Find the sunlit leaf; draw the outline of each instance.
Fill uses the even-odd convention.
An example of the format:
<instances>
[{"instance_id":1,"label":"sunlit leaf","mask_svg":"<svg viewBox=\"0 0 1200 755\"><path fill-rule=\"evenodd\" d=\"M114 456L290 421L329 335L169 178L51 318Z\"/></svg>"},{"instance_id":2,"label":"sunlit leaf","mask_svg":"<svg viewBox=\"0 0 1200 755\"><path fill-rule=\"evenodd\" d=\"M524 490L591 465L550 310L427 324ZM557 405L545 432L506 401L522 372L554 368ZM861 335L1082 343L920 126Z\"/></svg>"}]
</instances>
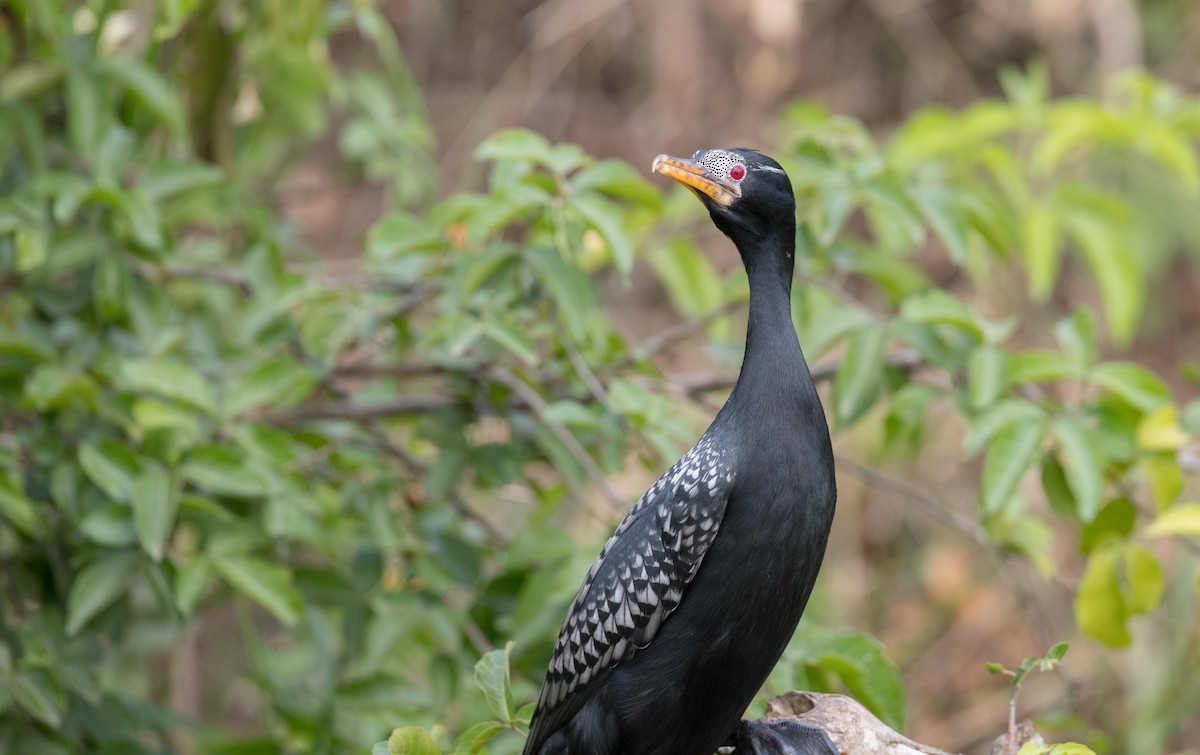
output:
<instances>
[{"instance_id":1,"label":"sunlit leaf","mask_svg":"<svg viewBox=\"0 0 1200 755\"><path fill-rule=\"evenodd\" d=\"M294 586L291 571L256 557L228 555L212 559L212 564L229 585L267 610L286 626L294 625L304 608L303 598Z\"/></svg>"},{"instance_id":2,"label":"sunlit leaf","mask_svg":"<svg viewBox=\"0 0 1200 755\"><path fill-rule=\"evenodd\" d=\"M549 166L551 155L550 143L541 135L525 128L513 128L496 132L483 141L476 149L474 155L477 160L500 161L524 161Z\"/></svg>"},{"instance_id":3,"label":"sunlit leaf","mask_svg":"<svg viewBox=\"0 0 1200 755\"><path fill-rule=\"evenodd\" d=\"M68 709L68 693L61 683L45 671L32 669L17 674L11 679L13 699L32 717L49 727L56 728L61 725L64 716Z\"/></svg>"},{"instance_id":4,"label":"sunlit leaf","mask_svg":"<svg viewBox=\"0 0 1200 755\"><path fill-rule=\"evenodd\" d=\"M1092 553L1075 597L1075 615L1080 628L1089 635L1112 647L1125 647L1133 640L1126 626L1129 612L1119 584L1117 571L1119 566L1120 550L1115 548L1106 548Z\"/></svg>"},{"instance_id":5,"label":"sunlit leaf","mask_svg":"<svg viewBox=\"0 0 1200 755\"><path fill-rule=\"evenodd\" d=\"M1010 500L1023 476L1036 460L1041 445L1044 428L1040 421L1023 421L1009 424L996 433L989 447L980 485L980 497L985 514L992 515L998 513Z\"/></svg>"},{"instance_id":6,"label":"sunlit leaf","mask_svg":"<svg viewBox=\"0 0 1200 755\"><path fill-rule=\"evenodd\" d=\"M65 631L68 635L75 635L94 617L110 605L125 592L138 568L140 560L136 554L125 552L113 552L101 556L82 569L76 576L68 592Z\"/></svg>"},{"instance_id":7,"label":"sunlit leaf","mask_svg":"<svg viewBox=\"0 0 1200 755\"><path fill-rule=\"evenodd\" d=\"M1175 505L1163 512L1148 526L1146 531L1148 535L1154 537L1170 535L1200 536L1200 503L1182 503Z\"/></svg>"},{"instance_id":8,"label":"sunlit leaf","mask_svg":"<svg viewBox=\"0 0 1200 755\"><path fill-rule=\"evenodd\" d=\"M387 742L387 755L441 755L441 751L437 743L429 733L423 729L409 726L394 730Z\"/></svg>"},{"instance_id":9,"label":"sunlit leaf","mask_svg":"<svg viewBox=\"0 0 1200 755\"><path fill-rule=\"evenodd\" d=\"M1090 374L1091 381L1119 396L1132 405L1144 411L1151 411L1170 401L1171 395L1169 390L1161 379L1144 366L1131 362L1107 362L1096 367Z\"/></svg>"},{"instance_id":10,"label":"sunlit leaf","mask_svg":"<svg viewBox=\"0 0 1200 755\"><path fill-rule=\"evenodd\" d=\"M148 463L133 481L131 503L133 508L135 529L143 549L155 562L162 560L165 543L173 530L178 502L177 491L173 490L168 472L158 463Z\"/></svg>"},{"instance_id":11,"label":"sunlit leaf","mask_svg":"<svg viewBox=\"0 0 1200 755\"><path fill-rule=\"evenodd\" d=\"M1084 522L1092 521L1099 509L1104 488L1104 460L1101 449L1094 439L1095 431L1085 427L1078 420L1068 417L1061 417L1054 422L1054 431L1058 441L1067 481L1072 491L1080 519Z\"/></svg>"},{"instance_id":12,"label":"sunlit leaf","mask_svg":"<svg viewBox=\"0 0 1200 755\"><path fill-rule=\"evenodd\" d=\"M882 384L886 359L887 331L881 327L869 326L857 331L850 339L846 354L835 378L834 385L834 415L839 425L848 426L861 417L874 403Z\"/></svg>"},{"instance_id":13,"label":"sunlit leaf","mask_svg":"<svg viewBox=\"0 0 1200 755\"><path fill-rule=\"evenodd\" d=\"M967 368L968 382L968 391L971 405L977 409L986 407L1000 397L1007 389L1007 353L1000 347L988 344L974 348L968 358Z\"/></svg>"},{"instance_id":14,"label":"sunlit leaf","mask_svg":"<svg viewBox=\"0 0 1200 755\"><path fill-rule=\"evenodd\" d=\"M1030 296L1039 301L1045 301L1050 295L1058 276L1058 270L1062 257L1062 247L1060 223L1054 205L1046 203L1035 203L1028 206L1021 220L1021 250L1025 258L1026 274L1030 283Z\"/></svg>"},{"instance_id":15,"label":"sunlit leaf","mask_svg":"<svg viewBox=\"0 0 1200 755\"><path fill-rule=\"evenodd\" d=\"M1189 441L1189 437L1179 425L1177 408L1171 403L1160 407L1145 415L1138 424L1135 437L1138 447L1153 451L1175 451L1181 448Z\"/></svg>"},{"instance_id":16,"label":"sunlit leaf","mask_svg":"<svg viewBox=\"0 0 1200 755\"><path fill-rule=\"evenodd\" d=\"M1127 546L1124 553L1128 592L1128 608L1131 614L1143 614L1153 612L1158 606L1163 593L1165 581L1163 569L1155 555L1143 546L1132 544Z\"/></svg>"},{"instance_id":17,"label":"sunlit leaf","mask_svg":"<svg viewBox=\"0 0 1200 755\"><path fill-rule=\"evenodd\" d=\"M490 708L502 722L508 723L513 720L515 709L509 673L509 659L514 643L510 642L503 647L487 652L476 665L474 674L475 682L482 692Z\"/></svg>"},{"instance_id":18,"label":"sunlit leaf","mask_svg":"<svg viewBox=\"0 0 1200 755\"><path fill-rule=\"evenodd\" d=\"M211 413L215 408L215 400L209 384L196 369L182 362L164 358L158 359L140 359L130 360L121 364L120 375L122 380L131 390L151 392L177 400Z\"/></svg>"}]
</instances>

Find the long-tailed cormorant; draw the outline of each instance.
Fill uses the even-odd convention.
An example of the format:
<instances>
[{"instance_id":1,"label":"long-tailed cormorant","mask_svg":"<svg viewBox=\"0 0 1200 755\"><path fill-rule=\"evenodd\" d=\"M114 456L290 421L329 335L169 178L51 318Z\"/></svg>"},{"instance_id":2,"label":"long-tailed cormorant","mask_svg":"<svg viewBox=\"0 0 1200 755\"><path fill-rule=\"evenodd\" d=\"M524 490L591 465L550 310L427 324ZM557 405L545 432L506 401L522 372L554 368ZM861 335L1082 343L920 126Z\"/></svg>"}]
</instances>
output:
<instances>
[{"instance_id":1,"label":"long-tailed cormorant","mask_svg":"<svg viewBox=\"0 0 1200 755\"><path fill-rule=\"evenodd\" d=\"M637 502L602 549L572 603L553 652L523 755L708 755L729 742L742 752L837 753L824 732L788 721L775 726L739 720L779 658L805 609L821 564L836 505L834 462L825 416L789 314L796 230L794 194L787 175L775 160L747 148L698 151L690 160L658 155L652 170L689 186L706 206L715 225L736 244L749 278L750 294L745 356L735 388L705 434Z\"/></svg>"}]
</instances>

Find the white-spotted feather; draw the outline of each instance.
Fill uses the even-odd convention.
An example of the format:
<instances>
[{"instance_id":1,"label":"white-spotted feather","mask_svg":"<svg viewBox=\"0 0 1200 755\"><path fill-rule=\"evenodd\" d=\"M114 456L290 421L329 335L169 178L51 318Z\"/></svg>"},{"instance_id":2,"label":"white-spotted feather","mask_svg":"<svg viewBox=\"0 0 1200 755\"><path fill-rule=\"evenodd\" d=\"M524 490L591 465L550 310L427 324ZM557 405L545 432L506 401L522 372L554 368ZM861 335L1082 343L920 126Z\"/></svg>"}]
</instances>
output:
<instances>
[{"instance_id":1,"label":"white-spotted feather","mask_svg":"<svg viewBox=\"0 0 1200 755\"><path fill-rule=\"evenodd\" d=\"M540 695L530 734L531 742L559 727L586 700L587 692L617 664L632 657L637 650L648 646L678 604L719 530L734 477L733 464L708 438L702 438L639 499L601 550L569 608Z\"/></svg>"}]
</instances>

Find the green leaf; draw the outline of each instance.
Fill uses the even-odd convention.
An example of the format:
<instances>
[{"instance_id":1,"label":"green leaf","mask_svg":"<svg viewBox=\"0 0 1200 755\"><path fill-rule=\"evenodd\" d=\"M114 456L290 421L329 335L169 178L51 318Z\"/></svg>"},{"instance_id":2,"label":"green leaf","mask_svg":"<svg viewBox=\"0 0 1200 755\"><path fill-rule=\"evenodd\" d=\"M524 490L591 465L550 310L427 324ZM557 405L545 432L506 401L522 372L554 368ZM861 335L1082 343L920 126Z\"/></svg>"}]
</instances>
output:
<instances>
[{"instance_id":1,"label":"green leaf","mask_svg":"<svg viewBox=\"0 0 1200 755\"><path fill-rule=\"evenodd\" d=\"M1027 208L1022 219L1022 249L1026 266L1030 295L1037 301L1045 301L1053 290L1059 272L1062 254L1061 231L1057 210L1051 203L1039 202L1031 205Z\"/></svg>"},{"instance_id":2,"label":"green leaf","mask_svg":"<svg viewBox=\"0 0 1200 755\"><path fill-rule=\"evenodd\" d=\"M33 669L18 673L12 679L14 698L21 707L35 719L52 728L56 728L61 725L68 708L68 693L61 683L44 671Z\"/></svg>"},{"instance_id":3,"label":"green leaf","mask_svg":"<svg viewBox=\"0 0 1200 755\"><path fill-rule=\"evenodd\" d=\"M394 212L373 226L367 235L367 249L370 259L377 261L394 259L409 253L421 251L435 251L444 248L448 242L440 230L423 219L405 212Z\"/></svg>"},{"instance_id":4,"label":"green leaf","mask_svg":"<svg viewBox=\"0 0 1200 755\"><path fill-rule=\"evenodd\" d=\"M1007 378L1007 353L997 345L985 344L973 349L968 358L967 372L968 378L968 393L972 407L976 409L981 409L991 404L1008 389Z\"/></svg>"},{"instance_id":5,"label":"green leaf","mask_svg":"<svg viewBox=\"0 0 1200 755\"><path fill-rule=\"evenodd\" d=\"M455 747L455 753L467 753L471 755L481 752L486 744L498 734L510 728L510 725L496 721L485 721L471 727L458 738Z\"/></svg>"},{"instance_id":6,"label":"green leaf","mask_svg":"<svg viewBox=\"0 0 1200 755\"><path fill-rule=\"evenodd\" d=\"M1133 242L1130 237L1128 224L1108 216L1090 212L1068 212L1063 219L1068 233L1080 250L1098 287L1113 340L1119 344L1127 344L1134 334L1141 315L1145 288L1142 273L1135 256Z\"/></svg>"},{"instance_id":7,"label":"green leaf","mask_svg":"<svg viewBox=\"0 0 1200 755\"><path fill-rule=\"evenodd\" d=\"M133 58L112 56L100 59L98 63L98 70L120 84L137 100L167 126L174 136L183 136L186 131L186 120L183 105L170 84L154 70L141 61Z\"/></svg>"},{"instance_id":8,"label":"green leaf","mask_svg":"<svg viewBox=\"0 0 1200 755\"><path fill-rule=\"evenodd\" d=\"M648 253L648 260L671 299L672 305L683 314L695 317L701 316L716 309L723 300L723 289L720 276L712 262L687 239L673 239L665 244L658 245Z\"/></svg>"},{"instance_id":9,"label":"green leaf","mask_svg":"<svg viewBox=\"0 0 1200 755\"><path fill-rule=\"evenodd\" d=\"M1134 529L1137 514L1136 509L1126 498L1116 498L1100 509L1095 519L1081 528L1079 537L1081 553L1090 553L1113 542L1124 540Z\"/></svg>"},{"instance_id":10,"label":"green leaf","mask_svg":"<svg viewBox=\"0 0 1200 755\"><path fill-rule=\"evenodd\" d=\"M126 552L111 552L100 556L77 574L68 591L65 631L68 636L73 636L94 617L109 606L126 591L140 564L138 554Z\"/></svg>"},{"instance_id":11,"label":"green leaf","mask_svg":"<svg viewBox=\"0 0 1200 755\"><path fill-rule=\"evenodd\" d=\"M1099 509L1104 488L1104 461L1102 451L1095 439L1095 431L1084 427L1079 421L1068 417L1061 417L1053 425L1060 446L1066 479L1073 494L1079 516L1083 522L1091 522Z\"/></svg>"},{"instance_id":12,"label":"green leaf","mask_svg":"<svg viewBox=\"0 0 1200 755\"><path fill-rule=\"evenodd\" d=\"M1160 514L1147 528L1147 536L1156 537L1173 535L1200 536L1200 503L1182 503L1173 506Z\"/></svg>"},{"instance_id":13,"label":"green leaf","mask_svg":"<svg viewBox=\"0 0 1200 755\"><path fill-rule=\"evenodd\" d=\"M235 417L255 408L265 407L280 408L298 404L309 396L317 384L317 379L311 371L306 369L293 359L286 357L277 357L261 364L251 372L236 380L227 390L224 406L227 415Z\"/></svg>"},{"instance_id":14,"label":"green leaf","mask_svg":"<svg viewBox=\"0 0 1200 755\"><path fill-rule=\"evenodd\" d=\"M1181 185L1191 196L1200 192L1200 171L1194 149L1189 141L1166 124L1161 122L1150 122L1139 135L1138 146L1175 174Z\"/></svg>"},{"instance_id":15,"label":"green leaf","mask_svg":"<svg viewBox=\"0 0 1200 755\"><path fill-rule=\"evenodd\" d=\"M245 497L255 497L265 495L270 492L270 486L256 468L245 463L244 459L228 447L214 445L197 448L187 455L181 468L183 477L194 484L215 494Z\"/></svg>"},{"instance_id":16,"label":"green leaf","mask_svg":"<svg viewBox=\"0 0 1200 755\"><path fill-rule=\"evenodd\" d=\"M1177 408L1172 404L1167 404L1149 412L1141 418L1136 428L1135 439L1138 447L1149 450L1174 452L1182 448L1189 440L1188 434L1184 432L1179 423Z\"/></svg>"},{"instance_id":17,"label":"green leaf","mask_svg":"<svg viewBox=\"0 0 1200 755\"><path fill-rule=\"evenodd\" d=\"M161 562L165 544L173 529L178 502L178 496L165 469L157 463L148 462L133 483L131 499L135 528L143 550L156 562Z\"/></svg>"},{"instance_id":18,"label":"green leaf","mask_svg":"<svg viewBox=\"0 0 1200 755\"><path fill-rule=\"evenodd\" d=\"M1021 479L1036 460L1041 446L1044 427L1040 421L1010 423L996 434L990 446L981 479L980 496L984 511L989 516L999 513L1010 501Z\"/></svg>"},{"instance_id":19,"label":"green leaf","mask_svg":"<svg viewBox=\"0 0 1200 755\"><path fill-rule=\"evenodd\" d=\"M860 329L851 336L845 356L834 380L833 397L835 418L839 426L849 426L858 419L872 406L880 391L883 382L888 334L884 328L872 325Z\"/></svg>"},{"instance_id":20,"label":"green leaf","mask_svg":"<svg viewBox=\"0 0 1200 755\"><path fill-rule=\"evenodd\" d=\"M175 604L184 616L190 616L208 584L212 573L212 565L209 559L201 555L193 555L186 560L176 573L174 582Z\"/></svg>"},{"instance_id":21,"label":"green leaf","mask_svg":"<svg viewBox=\"0 0 1200 755\"><path fill-rule=\"evenodd\" d=\"M1065 355L1074 369L1075 374L1084 374L1094 365L1096 358L1096 341L1094 317L1089 309L1079 308L1071 315L1058 322L1055 327L1055 335Z\"/></svg>"},{"instance_id":22,"label":"green leaf","mask_svg":"<svg viewBox=\"0 0 1200 755\"><path fill-rule=\"evenodd\" d=\"M604 193L613 197L626 200L638 205L657 210L663 204L660 192L627 163L613 158L599 161L580 170L571 179L570 184L575 195L594 191Z\"/></svg>"},{"instance_id":23,"label":"green leaf","mask_svg":"<svg viewBox=\"0 0 1200 755\"><path fill-rule=\"evenodd\" d=\"M304 609L304 599L294 586L291 571L255 557L229 555L213 559L213 565L229 585L267 610L286 626L294 625Z\"/></svg>"},{"instance_id":24,"label":"green leaf","mask_svg":"<svg viewBox=\"0 0 1200 755\"><path fill-rule=\"evenodd\" d=\"M1158 606L1164 590L1164 575L1163 570L1154 554L1144 547L1131 543L1124 551L1128 593L1128 609L1131 614L1143 614L1153 612Z\"/></svg>"},{"instance_id":25,"label":"green leaf","mask_svg":"<svg viewBox=\"0 0 1200 755\"><path fill-rule=\"evenodd\" d=\"M546 138L528 129L522 128L512 128L496 132L482 142L475 150L474 157L479 160L488 161L526 161L545 166L551 165L551 146Z\"/></svg>"},{"instance_id":26,"label":"green leaf","mask_svg":"<svg viewBox=\"0 0 1200 755\"><path fill-rule=\"evenodd\" d=\"M1150 487L1156 511L1161 512L1170 507L1184 490L1185 484L1183 473L1179 466L1173 459L1163 458L1157 454L1140 460L1138 465Z\"/></svg>"},{"instance_id":27,"label":"green leaf","mask_svg":"<svg viewBox=\"0 0 1200 755\"><path fill-rule=\"evenodd\" d=\"M484 324L484 332L503 348L531 367L539 364L539 358L534 344L527 331L521 329L511 322L504 319L488 319Z\"/></svg>"},{"instance_id":28,"label":"green leaf","mask_svg":"<svg viewBox=\"0 0 1200 755\"><path fill-rule=\"evenodd\" d=\"M1045 412L1036 405L1023 399L1006 399L996 404L970 421L970 428L963 442L964 450L971 457L984 449L998 432L1012 424L1021 423L1040 423L1045 417Z\"/></svg>"},{"instance_id":29,"label":"green leaf","mask_svg":"<svg viewBox=\"0 0 1200 755\"><path fill-rule=\"evenodd\" d=\"M206 379L190 365L165 358L155 359L138 359L127 361L120 366L119 375L126 387L132 390L150 392L179 401L212 414L215 409L215 400L211 389Z\"/></svg>"},{"instance_id":30,"label":"green leaf","mask_svg":"<svg viewBox=\"0 0 1200 755\"><path fill-rule=\"evenodd\" d=\"M1067 480L1065 472L1061 464L1053 454L1048 454L1043 458L1041 477L1043 491L1053 510L1062 516L1078 521L1080 517L1075 499Z\"/></svg>"},{"instance_id":31,"label":"green leaf","mask_svg":"<svg viewBox=\"0 0 1200 755\"><path fill-rule=\"evenodd\" d=\"M224 173L218 168L207 163L187 162L185 163L155 163L149 166L145 176L138 181L138 187L142 194L152 202L159 203L198 189L219 185L224 178Z\"/></svg>"},{"instance_id":32,"label":"green leaf","mask_svg":"<svg viewBox=\"0 0 1200 755\"><path fill-rule=\"evenodd\" d=\"M475 683L483 693L489 706L499 719L506 724L512 722L515 710L509 672L509 660L514 643L508 642L503 649L497 649L487 652L476 665L474 675Z\"/></svg>"},{"instance_id":33,"label":"green leaf","mask_svg":"<svg viewBox=\"0 0 1200 755\"><path fill-rule=\"evenodd\" d=\"M980 316L974 312L960 299L946 292L936 289L929 290L912 296L905 300L901 308L901 316L915 322L951 325L972 335L981 342L985 339L986 329Z\"/></svg>"},{"instance_id":34,"label":"green leaf","mask_svg":"<svg viewBox=\"0 0 1200 755\"><path fill-rule=\"evenodd\" d=\"M387 751L389 755L441 755L441 751L437 743L430 734L423 729L409 726L394 730L387 742Z\"/></svg>"},{"instance_id":35,"label":"green leaf","mask_svg":"<svg viewBox=\"0 0 1200 755\"><path fill-rule=\"evenodd\" d=\"M1083 631L1111 647L1126 647L1132 640L1127 627L1128 611L1117 577L1120 550L1115 548L1106 548L1092 553L1076 594L1075 603L1076 620Z\"/></svg>"},{"instance_id":36,"label":"green leaf","mask_svg":"<svg viewBox=\"0 0 1200 755\"><path fill-rule=\"evenodd\" d=\"M1009 377L1012 383L1017 384L1035 382L1050 382L1079 376L1078 371L1059 352L1043 349L1033 349L1010 356L1009 364Z\"/></svg>"},{"instance_id":37,"label":"green leaf","mask_svg":"<svg viewBox=\"0 0 1200 755\"><path fill-rule=\"evenodd\" d=\"M56 62L28 62L13 67L0 76L0 103L6 104L37 95L49 90L59 82L64 72L60 64Z\"/></svg>"},{"instance_id":38,"label":"green leaf","mask_svg":"<svg viewBox=\"0 0 1200 755\"><path fill-rule=\"evenodd\" d=\"M572 198L569 203L582 217L587 224L598 232L604 240L618 269L623 273L628 273L632 267L634 256L634 250L622 226L622 216L615 206L606 200L596 195L580 195Z\"/></svg>"},{"instance_id":39,"label":"green leaf","mask_svg":"<svg viewBox=\"0 0 1200 755\"><path fill-rule=\"evenodd\" d=\"M595 428L598 423L598 418L588 408L576 401L564 399L554 402L547 407L546 411L542 413L541 419L546 422L582 427Z\"/></svg>"},{"instance_id":40,"label":"green leaf","mask_svg":"<svg viewBox=\"0 0 1200 755\"><path fill-rule=\"evenodd\" d=\"M1060 641L1051 647L1045 655L1046 658L1057 661L1061 661L1070 648L1070 643L1065 641Z\"/></svg>"},{"instance_id":41,"label":"green leaf","mask_svg":"<svg viewBox=\"0 0 1200 755\"><path fill-rule=\"evenodd\" d=\"M885 656L879 642L869 635L857 633L828 634L806 649L806 662L835 672L852 696L890 727L898 731L903 729L906 710L906 701L902 682L898 668Z\"/></svg>"},{"instance_id":42,"label":"green leaf","mask_svg":"<svg viewBox=\"0 0 1200 755\"><path fill-rule=\"evenodd\" d=\"M1150 411L1171 400L1171 393L1163 381L1143 366L1130 362L1108 362L1099 365L1090 373L1090 381L1119 396L1132 405L1144 411Z\"/></svg>"},{"instance_id":43,"label":"green leaf","mask_svg":"<svg viewBox=\"0 0 1200 755\"><path fill-rule=\"evenodd\" d=\"M7 480L0 476L0 518L8 521L20 532L30 538L40 538L47 532L49 525L45 513L19 490L9 484Z\"/></svg>"},{"instance_id":44,"label":"green leaf","mask_svg":"<svg viewBox=\"0 0 1200 755\"><path fill-rule=\"evenodd\" d=\"M910 190L910 194L923 213L930 225L944 244L951 259L961 264L967 259L967 239L968 225L966 216L962 209L959 191L943 188L926 188L922 187Z\"/></svg>"},{"instance_id":45,"label":"green leaf","mask_svg":"<svg viewBox=\"0 0 1200 755\"><path fill-rule=\"evenodd\" d=\"M85 443L79 447L79 465L85 475L110 498L116 501L128 501L133 489L133 478L138 472L137 458L125 445L110 438L103 438L93 443Z\"/></svg>"}]
</instances>

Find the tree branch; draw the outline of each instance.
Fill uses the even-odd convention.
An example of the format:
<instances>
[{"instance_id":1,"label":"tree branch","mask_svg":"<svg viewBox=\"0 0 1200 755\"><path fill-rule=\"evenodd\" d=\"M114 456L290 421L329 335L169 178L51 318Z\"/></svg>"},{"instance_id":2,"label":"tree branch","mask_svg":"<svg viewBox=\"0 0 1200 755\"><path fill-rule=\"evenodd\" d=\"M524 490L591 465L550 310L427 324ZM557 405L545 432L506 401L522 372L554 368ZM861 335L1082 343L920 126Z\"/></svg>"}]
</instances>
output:
<instances>
[{"instance_id":1,"label":"tree branch","mask_svg":"<svg viewBox=\"0 0 1200 755\"><path fill-rule=\"evenodd\" d=\"M364 422L387 417L414 416L441 409L459 406L459 402L447 397L433 396L429 397L402 397L390 401L370 404L332 403L300 406L290 409L256 415L252 412L246 416L247 419L272 424L292 424L298 422L317 420L343 420L357 422Z\"/></svg>"},{"instance_id":2,"label":"tree branch","mask_svg":"<svg viewBox=\"0 0 1200 755\"><path fill-rule=\"evenodd\" d=\"M491 370L491 375L499 382L513 390L524 403L538 415L545 426L565 447L608 501L617 509L627 508L629 502L616 493L603 472L570 431L558 422L548 421L543 417L550 407L536 391L506 368L496 367Z\"/></svg>"},{"instance_id":3,"label":"tree branch","mask_svg":"<svg viewBox=\"0 0 1200 755\"><path fill-rule=\"evenodd\" d=\"M839 468L861 479L870 485L893 493L900 497L909 501L938 521L969 538L980 545L988 545L988 540L983 531L975 521L902 479L877 469L862 464L841 454L834 454Z\"/></svg>"}]
</instances>

